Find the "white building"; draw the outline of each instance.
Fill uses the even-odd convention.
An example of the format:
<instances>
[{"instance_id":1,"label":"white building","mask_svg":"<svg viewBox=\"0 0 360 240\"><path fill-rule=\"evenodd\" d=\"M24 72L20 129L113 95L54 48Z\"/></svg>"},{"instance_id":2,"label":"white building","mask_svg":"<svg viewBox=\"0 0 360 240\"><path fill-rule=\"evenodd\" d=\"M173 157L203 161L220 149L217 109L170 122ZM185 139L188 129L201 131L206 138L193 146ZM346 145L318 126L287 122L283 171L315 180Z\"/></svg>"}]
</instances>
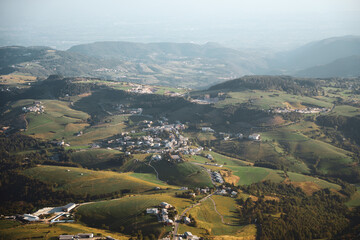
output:
<instances>
[{"instance_id":1,"label":"white building","mask_svg":"<svg viewBox=\"0 0 360 240\"><path fill-rule=\"evenodd\" d=\"M40 220L39 217L29 214L24 214L23 217L24 220L32 222L35 221L39 221Z\"/></svg>"},{"instance_id":2,"label":"white building","mask_svg":"<svg viewBox=\"0 0 360 240\"><path fill-rule=\"evenodd\" d=\"M65 212L69 212L76 207L76 204L74 203L70 203L62 207L62 210Z\"/></svg>"},{"instance_id":3,"label":"white building","mask_svg":"<svg viewBox=\"0 0 360 240\"><path fill-rule=\"evenodd\" d=\"M147 208L146 211L147 214L158 214L159 212L157 208Z\"/></svg>"},{"instance_id":4,"label":"white building","mask_svg":"<svg viewBox=\"0 0 360 240\"><path fill-rule=\"evenodd\" d=\"M249 134L249 139L252 140L260 140L260 134L251 134L250 136Z\"/></svg>"},{"instance_id":5,"label":"white building","mask_svg":"<svg viewBox=\"0 0 360 240\"><path fill-rule=\"evenodd\" d=\"M160 207L165 208L170 208L173 207L169 204L165 202L162 202L160 205Z\"/></svg>"}]
</instances>

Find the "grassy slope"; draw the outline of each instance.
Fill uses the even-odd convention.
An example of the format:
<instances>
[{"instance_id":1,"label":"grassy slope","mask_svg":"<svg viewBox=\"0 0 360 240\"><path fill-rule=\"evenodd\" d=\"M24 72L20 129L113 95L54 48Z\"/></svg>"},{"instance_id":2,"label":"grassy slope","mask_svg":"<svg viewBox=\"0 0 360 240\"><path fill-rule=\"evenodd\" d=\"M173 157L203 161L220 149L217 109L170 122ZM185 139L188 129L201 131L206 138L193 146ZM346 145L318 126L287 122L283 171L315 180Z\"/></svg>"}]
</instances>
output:
<instances>
[{"instance_id":1,"label":"grassy slope","mask_svg":"<svg viewBox=\"0 0 360 240\"><path fill-rule=\"evenodd\" d=\"M166 161L159 161L151 164L155 167L159 174L160 179L166 181L171 184L175 185L184 186L195 187L208 186L212 186L212 184L208 174L204 169L188 162L178 164L174 164Z\"/></svg>"},{"instance_id":2,"label":"grassy slope","mask_svg":"<svg viewBox=\"0 0 360 240\"><path fill-rule=\"evenodd\" d=\"M73 137L77 132L84 129L87 125L86 120L90 117L86 113L74 110L69 107L67 102L65 102L54 100L42 100L42 102L45 107L45 113L41 114L28 113L26 116L28 123L28 129L25 133L33 136L38 138L49 139L55 139L53 138L61 139L62 137L69 138ZM23 106L27 106L31 104L33 100L22 100L15 103L13 107Z\"/></svg>"},{"instance_id":3,"label":"grassy slope","mask_svg":"<svg viewBox=\"0 0 360 240\"><path fill-rule=\"evenodd\" d=\"M340 163L343 166L352 162L352 158L347 155L351 153L336 147L330 144L317 140L312 139L304 135L297 130L293 130L287 127L285 127L276 130L262 133L262 139L271 141L274 140L283 144L286 143L288 153L310 165L314 164L318 159L319 161L317 168L325 173L329 171L337 171Z\"/></svg>"},{"instance_id":4,"label":"grassy slope","mask_svg":"<svg viewBox=\"0 0 360 240\"><path fill-rule=\"evenodd\" d=\"M28 129L25 133L34 137L50 140L55 139L60 139L64 137L66 142L68 142L72 145L85 145L101 139L107 138L117 134L121 133L126 126L124 122L127 120L127 116L122 115L116 116L109 116L104 118L104 122L108 122L89 127L87 120L90 116L87 113L70 108L69 103L67 102L55 100L42 100L42 102L45 107L45 113L41 114L29 113L26 114L26 118L28 122ZM15 102L12 106L12 109L16 109L20 107L32 105L33 101L32 99L26 99ZM80 131L83 131L83 135L79 137L75 135Z\"/></svg>"},{"instance_id":5,"label":"grassy slope","mask_svg":"<svg viewBox=\"0 0 360 240\"><path fill-rule=\"evenodd\" d=\"M220 217L214 210L214 206L211 200L207 199L206 201L202 202L202 204L193 208L188 212L198 221L199 228L206 229L206 231L212 235L231 235L236 236L241 233L243 237L245 233L241 231L243 227L236 224L228 225L222 223ZM224 205L217 210L222 214L231 214L231 215L227 217L235 217L235 213L231 213L231 209L235 209L235 202L229 201L224 196L224 199L220 198L214 198L216 203ZM178 232L182 233L185 231L191 231L193 228L188 227L182 224ZM246 236L254 236L256 233L256 231L248 231ZM225 222L228 220L225 215ZM225 203L230 205L224 206ZM201 235L201 232L196 233Z\"/></svg>"},{"instance_id":6,"label":"grassy slope","mask_svg":"<svg viewBox=\"0 0 360 240\"><path fill-rule=\"evenodd\" d=\"M164 187L164 183L160 181L147 182L138 177L130 175L132 173L119 173L107 171L95 171L79 168L75 168L52 166L40 166L23 171L25 175L33 177L45 182L58 185L57 189L62 189L67 190L75 194L87 194L94 195L119 191L126 189L131 189L132 192L138 193L150 190L156 187ZM71 170L68 173L67 169Z\"/></svg>"},{"instance_id":7,"label":"grassy slope","mask_svg":"<svg viewBox=\"0 0 360 240\"><path fill-rule=\"evenodd\" d=\"M230 98L228 98L223 101L218 102L215 106L221 107L230 104L234 104L246 102L251 99L254 107L261 109L268 109L276 107L281 107L292 106L293 108L302 107L302 103L305 103L330 108L332 105L329 99L321 97L310 97L295 95L288 94L280 91L271 91L249 90L238 92L230 92L229 94ZM280 96L275 96L274 94L278 94Z\"/></svg>"},{"instance_id":8,"label":"grassy slope","mask_svg":"<svg viewBox=\"0 0 360 240\"><path fill-rule=\"evenodd\" d=\"M135 229L140 228L145 232L151 232L154 230L160 230L163 228L161 223L158 224L157 217L143 214L146 208L158 206L162 202L167 202L175 207L180 212L184 210L187 206L191 204L190 200L182 198L175 198L173 194L166 194L142 195L122 198L115 200L98 202L84 205L78 208L77 211L81 216L81 221L89 225L94 225L101 226L103 223L111 228L109 229L118 230L120 226L124 226L126 230L131 227Z\"/></svg>"},{"instance_id":9,"label":"grassy slope","mask_svg":"<svg viewBox=\"0 0 360 240\"><path fill-rule=\"evenodd\" d=\"M90 150L85 150L72 153L71 156L71 160L76 163L78 163L85 167L90 168L94 168L105 169L110 168L115 166L114 164L107 162L110 160L115 158L119 156L120 152L116 150L100 149L88 149Z\"/></svg>"},{"instance_id":10,"label":"grassy slope","mask_svg":"<svg viewBox=\"0 0 360 240\"><path fill-rule=\"evenodd\" d=\"M50 225L39 223L31 224L27 224L23 225L16 222L4 220L0 220L0 239L54 239L52 240L58 239L58 236L64 234L92 233L95 235L100 234L103 236L111 236L115 238L120 240L125 239L129 238L118 233L93 228L85 226L80 224L70 223L61 223Z\"/></svg>"}]
</instances>

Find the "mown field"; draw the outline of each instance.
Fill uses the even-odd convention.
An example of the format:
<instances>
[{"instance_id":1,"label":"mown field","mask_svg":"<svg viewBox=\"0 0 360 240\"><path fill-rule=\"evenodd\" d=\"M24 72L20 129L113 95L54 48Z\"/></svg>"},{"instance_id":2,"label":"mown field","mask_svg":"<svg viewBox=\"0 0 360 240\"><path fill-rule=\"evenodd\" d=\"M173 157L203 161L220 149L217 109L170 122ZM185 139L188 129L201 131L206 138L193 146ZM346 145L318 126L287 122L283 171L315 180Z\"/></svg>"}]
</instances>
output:
<instances>
[{"instance_id":1,"label":"mown field","mask_svg":"<svg viewBox=\"0 0 360 240\"><path fill-rule=\"evenodd\" d=\"M128 239L128 237L117 233L106 230L88 227L81 224L75 223L60 223L51 225L39 223L31 224L22 224L18 222L6 220L0 220L0 238L5 240L10 239L14 240L27 239L42 239L57 240L60 235L74 234L83 233L92 233L96 236L110 236L119 240Z\"/></svg>"},{"instance_id":2,"label":"mown field","mask_svg":"<svg viewBox=\"0 0 360 240\"><path fill-rule=\"evenodd\" d=\"M74 194L81 195L87 194L94 195L110 193L118 191L119 193L123 190L129 190L133 193L140 193L152 190L156 187L165 187L174 188L173 186L167 185L160 181L154 179L150 182L143 180L147 176L141 176L141 174L133 175L130 173L120 173L108 171L94 171L81 168L76 168L52 166L41 166L33 168L27 169L22 173L29 176L51 184L56 184L56 189L62 190L66 190Z\"/></svg>"},{"instance_id":3,"label":"mown field","mask_svg":"<svg viewBox=\"0 0 360 240\"><path fill-rule=\"evenodd\" d=\"M142 195L132 196L114 200L92 203L80 206L77 210L77 214L80 215L81 221L90 226L95 226L100 227L103 225L108 226L111 230L118 231L123 227L125 232L131 230L137 231L137 230L141 229L144 235L148 235L150 233L159 233L166 230L170 230L170 227L164 227L162 223L159 223L156 216L150 215L146 215L145 212L146 208L154 207L158 206L161 202L166 202L174 206L178 212L182 212L185 208L191 204L190 200L182 198L176 198L173 193L163 193L165 194Z\"/></svg>"}]
</instances>

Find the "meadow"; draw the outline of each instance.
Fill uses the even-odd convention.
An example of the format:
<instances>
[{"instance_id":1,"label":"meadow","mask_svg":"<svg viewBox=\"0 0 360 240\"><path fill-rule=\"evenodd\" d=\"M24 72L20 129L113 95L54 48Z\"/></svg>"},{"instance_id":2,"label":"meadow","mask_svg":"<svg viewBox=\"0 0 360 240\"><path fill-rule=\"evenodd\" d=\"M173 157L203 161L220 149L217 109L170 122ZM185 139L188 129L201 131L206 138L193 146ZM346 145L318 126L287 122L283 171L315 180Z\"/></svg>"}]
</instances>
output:
<instances>
[{"instance_id":1,"label":"meadow","mask_svg":"<svg viewBox=\"0 0 360 240\"><path fill-rule=\"evenodd\" d=\"M160 202L166 202L174 206L178 212L181 212L193 202L183 198L176 198L174 193L162 193L164 194L141 195L130 196L119 199L86 204L81 206L77 210L77 214L80 215L80 220L90 226L95 226L100 227L104 225L108 226L111 230L120 231L122 225L126 231L131 229L135 231L141 229L144 235L151 233L159 233L166 230L170 230L170 227L164 227L162 223L159 223L157 217L152 215L146 215L145 212L146 208L159 206Z\"/></svg>"},{"instance_id":2,"label":"meadow","mask_svg":"<svg viewBox=\"0 0 360 240\"><path fill-rule=\"evenodd\" d=\"M55 189L66 190L76 195L83 195L85 194L94 195L110 193L118 191L119 193L123 190L129 190L133 193L140 193L152 190L156 187L176 188L154 179L150 182L143 180L141 174L133 175L130 173L120 173L108 171L96 171L80 168L63 167L53 166L39 166L24 170L23 174L35 178L44 182L57 185Z\"/></svg>"},{"instance_id":3,"label":"meadow","mask_svg":"<svg viewBox=\"0 0 360 240\"><path fill-rule=\"evenodd\" d=\"M20 239L43 239L54 240L58 239L59 235L75 234L82 233L92 233L96 236L111 236L119 240L123 240L128 239L128 237L117 233L106 230L88 227L78 223L59 223L50 225L41 223L29 224L22 224L18 222L7 220L0 220L0 239Z\"/></svg>"},{"instance_id":4,"label":"meadow","mask_svg":"<svg viewBox=\"0 0 360 240\"><path fill-rule=\"evenodd\" d=\"M237 223L236 218L236 204L235 200L229 197L217 196L212 196L216 204L218 212L223 215L225 224L223 224L220 215L215 211L213 202L209 199L204 201L199 205L191 209L188 214L195 218L198 224L197 230L193 227L186 226L185 224L180 225L178 233L183 233L186 231L190 231L194 234L198 234L201 236L207 236L207 234L221 238L221 236L227 235L235 237L254 237L256 234L256 230L253 225L242 226Z\"/></svg>"}]
</instances>

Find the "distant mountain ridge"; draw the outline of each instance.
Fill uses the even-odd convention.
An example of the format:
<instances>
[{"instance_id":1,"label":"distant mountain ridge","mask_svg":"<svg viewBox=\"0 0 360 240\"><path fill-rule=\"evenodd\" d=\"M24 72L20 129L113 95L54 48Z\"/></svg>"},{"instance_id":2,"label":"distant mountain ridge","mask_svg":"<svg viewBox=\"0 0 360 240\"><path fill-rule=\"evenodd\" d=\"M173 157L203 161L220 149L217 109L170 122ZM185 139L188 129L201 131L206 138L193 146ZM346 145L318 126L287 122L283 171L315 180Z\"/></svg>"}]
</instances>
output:
<instances>
[{"instance_id":1,"label":"distant mountain ridge","mask_svg":"<svg viewBox=\"0 0 360 240\"><path fill-rule=\"evenodd\" d=\"M66 77L93 77L147 84L186 87L197 89L203 89L218 83L248 75L286 75L310 77L350 77L359 75L360 37L356 36L347 36L326 39L310 43L292 51L276 54L272 59L258 53L251 53L224 47L215 43L200 44L186 43L144 43L122 42L99 42L74 46L65 52L45 47L27 47L13 46L0 48L0 74L21 73L44 78L54 74L62 75Z\"/></svg>"},{"instance_id":2,"label":"distant mountain ridge","mask_svg":"<svg viewBox=\"0 0 360 240\"><path fill-rule=\"evenodd\" d=\"M356 55L352 56L338 59L328 64L313 67L302 70L297 72L296 74L297 76L308 77L355 77L360 76L360 55Z\"/></svg>"},{"instance_id":3,"label":"distant mountain ridge","mask_svg":"<svg viewBox=\"0 0 360 240\"><path fill-rule=\"evenodd\" d=\"M291 73L316 66L323 65L330 63L338 59L343 58L349 57L355 55L360 55L360 36L345 36L341 37L335 37L309 43L301 47L291 51L280 53L273 59L269 63L271 68L275 68L279 69L286 70Z\"/></svg>"}]
</instances>

